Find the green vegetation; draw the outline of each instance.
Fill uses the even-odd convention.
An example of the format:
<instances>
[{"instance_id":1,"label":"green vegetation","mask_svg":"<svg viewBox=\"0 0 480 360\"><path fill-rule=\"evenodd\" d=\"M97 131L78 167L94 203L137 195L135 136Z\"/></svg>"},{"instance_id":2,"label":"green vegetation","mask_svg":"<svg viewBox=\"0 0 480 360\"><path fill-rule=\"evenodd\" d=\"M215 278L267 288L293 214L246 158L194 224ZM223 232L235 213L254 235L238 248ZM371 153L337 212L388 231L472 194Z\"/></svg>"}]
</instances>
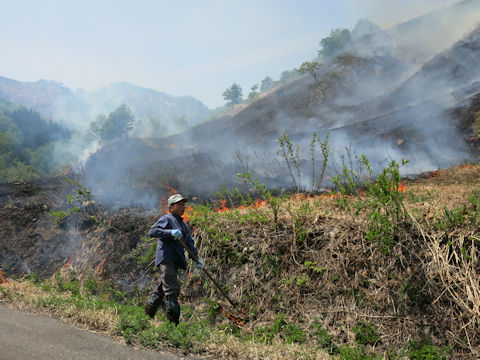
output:
<instances>
[{"instance_id":1,"label":"green vegetation","mask_svg":"<svg viewBox=\"0 0 480 360\"><path fill-rule=\"evenodd\" d=\"M358 324L351 329L356 334L355 339L358 344L365 345L375 345L380 339L378 332L376 328L373 324L363 321Z\"/></svg>"},{"instance_id":2,"label":"green vegetation","mask_svg":"<svg viewBox=\"0 0 480 360\"><path fill-rule=\"evenodd\" d=\"M400 164L393 160L374 179L374 174L370 163L366 157L363 155L358 158L359 171L354 170L352 165L347 165L343 160L343 166L340 173L333 177L333 182L337 187L340 195L337 199L339 205L349 211L353 217L358 215L363 209L368 212L369 225L365 237L368 240L377 242L385 253L388 253L395 244L396 235L406 216L403 203L405 194L402 188L400 172ZM349 197L353 195L357 196L359 200L353 203ZM364 176L363 170L367 170L367 176ZM402 165L406 165L406 161L402 161ZM359 197L361 191L364 197Z\"/></svg>"},{"instance_id":3,"label":"green vegetation","mask_svg":"<svg viewBox=\"0 0 480 360\"><path fill-rule=\"evenodd\" d=\"M319 51L319 56L323 58L330 58L339 54L346 49L346 45L350 42L351 36L351 32L347 29L334 29L330 31L330 36L323 38L320 42L321 47L323 47Z\"/></svg>"},{"instance_id":4,"label":"green vegetation","mask_svg":"<svg viewBox=\"0 0 480 360\"><path fill-rule=\"evenodd\" d=\"M107 116L100 114L97 116L96 120L91 122L87 133L87 137L93 140L97 140L103 144L107 143L115 139L127 136L128 132L132 130L135 121L135 117L128 106L124 104L122 104Z\"/></svg>"},{"instance_id":5,"label":"green vegetation","mask_svg":"<svg viewBox=\"0 0 480 360\"><path fill-rule=\"evenodd\" d=\"M306 342L306 335L304 331L296 324L292 323L288 323L284 315L279 314L271 325L267 325L263 327L259 327L255 329L254 334L255 338L262 342L272 343L273 339L277 336L287 343L299 343L301 344Z\"/></svg>"},{"instance_id":6,"label":"green vegetation","mask_svg":"<svg viewBox=\"0 0 480 360\"><path fill-rule=\"evenodd\" d=\"M226 89L222 95L227 102L226 106L232 106L238 104L242 102L242 90L240 86L236 83L233 83L231 87Z\"/></svg>"},{"instance_id":7,"label":"green vegetation","mask_svg":"<svg viewBox=\"0 0 480 360\"><path fill-rule=\"evenodd\" d=\"M65 181L74 187L74 194L71 193L66 195L66 205L59 209L54 210L50 211L50 215L55 218L55 221L59 224L63 221L65 217L79 212L82 207L89 207L89 213L95 212L97 208L101 207L101 204L96 204L94 200L94 196L91 191L79 182L79 181L65 177L64 178ZM98 223L99 220L93 215L88 215L93 222Z\"/></svg>"},{"instance_id":8,"label":"green vegetation","mask_svg":"<svg viewBox=\"0 0 480 360\"><path fill-rule=\"evenodd\" d=\"M70 132L64 127L56 123L44 119L36 112L0 99L0 182L27 181L44 176L52 175L57 168L65 164L59 151L55 151L56 144L70 137Z\"/></svg>"},{"instance_id":9,"label":"green vegetation","mask_svg":"<svg viewBox=\"0 0 480 360\"><path fill-rule=\"evenodd\" d=\"M307 73L311 75L315 81L318 81L317 75L317 71L321 68L321 63L313 61L314 62L303 62L298 71L301 75Z\"/></svg>"}]
</instances>

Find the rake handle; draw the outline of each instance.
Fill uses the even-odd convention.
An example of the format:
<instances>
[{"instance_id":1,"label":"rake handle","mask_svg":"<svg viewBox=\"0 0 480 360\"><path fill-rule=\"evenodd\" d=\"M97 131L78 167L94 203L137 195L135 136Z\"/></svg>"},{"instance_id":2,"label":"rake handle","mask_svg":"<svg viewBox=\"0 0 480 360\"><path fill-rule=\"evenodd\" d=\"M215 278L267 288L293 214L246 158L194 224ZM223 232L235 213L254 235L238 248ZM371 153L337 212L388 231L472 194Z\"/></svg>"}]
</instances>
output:
<instances>
[{"instance_id":1,"label":"rake handle","mask_svg":"<svg viewBox=\"0 0 480 360\"><path fill-rule=\"evenodd\" d=\"M222 294L230 303L234 308L237 308L236 304L232 301L223 289L216 281L206 269L204 266L202 269L210 280L214 283L217 288ZM192 258L193 259L198 263L199 263L197 257L192 251L184 242L181 238L177 239L180 243L188 252Z\"/></svg>"}]
</instances>

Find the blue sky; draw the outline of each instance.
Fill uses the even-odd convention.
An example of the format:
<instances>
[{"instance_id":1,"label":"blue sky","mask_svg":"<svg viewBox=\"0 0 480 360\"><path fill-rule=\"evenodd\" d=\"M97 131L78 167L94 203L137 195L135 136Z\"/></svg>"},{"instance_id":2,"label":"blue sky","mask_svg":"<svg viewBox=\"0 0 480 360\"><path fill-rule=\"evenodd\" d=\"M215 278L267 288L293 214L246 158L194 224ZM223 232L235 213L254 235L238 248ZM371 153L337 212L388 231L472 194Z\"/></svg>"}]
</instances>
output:
<instances>
[{"instance_id":1,"label":"blue sky","mask_svg":"<svg viewBox=\"0 0 480 360\"><path fill-rule=\"evenodd\" d=\"M282 71L289 70L314 57L319 47L319 41L328 35L333 28L352 28L358 19L367 18L385 28L415 16L458 2L458 0L277 0L255 0L229 1L211 0L169 1L157 0L117 1L87 0L0 0L0 48L2 52L0 59L0 75L22 81L55 80L72 89L95 90L114 82L126 82L168 93L175 96L192 95L211 108L223 105L222 92L236 81L242 88L245 97L252 86L267 76L277 79Z\"/></svg>"}]
</instances>

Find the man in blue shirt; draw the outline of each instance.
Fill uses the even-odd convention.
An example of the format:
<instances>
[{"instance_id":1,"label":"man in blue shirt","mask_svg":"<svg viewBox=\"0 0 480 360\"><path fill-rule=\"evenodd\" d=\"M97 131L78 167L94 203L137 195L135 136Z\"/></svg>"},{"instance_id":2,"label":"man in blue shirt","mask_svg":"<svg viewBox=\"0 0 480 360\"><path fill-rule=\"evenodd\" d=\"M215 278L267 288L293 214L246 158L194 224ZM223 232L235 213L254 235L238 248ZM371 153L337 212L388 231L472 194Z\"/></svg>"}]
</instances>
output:
<instances>
[{"instance_id":1,"label":"man in blue shirt","mask_svg":"<svg viewBox=\"0 0 480 360\"><path fill-rule=\"evenodd\" d=\"M178 302L178 298L180 291L180 285L177 278L177 272L179 268L185 270L187 266L183 246L177 239L181 239L189 248L195 256L193 260L197 262L197 268L202 269L205 264L198 256L190 231L187 225L183 220L182 216L185 210L185 202L188 200L179 194L169 196L168 201L169 213L161 217L150 229L148 234L149 236L158 238L155 264L159 269L159 284L157 288L148 299L144 313L153 318L158 308L162 307L165 311L167 318L172 322L178 325L180 314L180 306Z\"/></svg>"}]
</instances>

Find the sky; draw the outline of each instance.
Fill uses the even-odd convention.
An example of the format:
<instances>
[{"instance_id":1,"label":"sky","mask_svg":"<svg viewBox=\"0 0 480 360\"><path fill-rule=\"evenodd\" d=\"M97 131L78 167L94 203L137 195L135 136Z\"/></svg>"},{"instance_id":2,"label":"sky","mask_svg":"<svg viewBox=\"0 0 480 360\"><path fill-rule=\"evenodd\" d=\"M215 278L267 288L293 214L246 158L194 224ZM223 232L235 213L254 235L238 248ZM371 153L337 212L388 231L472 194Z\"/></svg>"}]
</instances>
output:
<instances>
[{"instance_id":1,"label":"sky","mask_svg":"<svg viewBox=\"0 0 480 360\"><path fill-rule=\"evenodd\" d=\"M267 76L278 79L282 71L298 68L303 62L311 60L316 56L321 39L328 36L333 28L352 28L359 19L369 19L385 29L416 16L454 4L460 0L244 0L240 1L218 0L178 0L174 1L156 0L81 0L0 0L0 76L26 82L43 79L56 81L73 90L80 89L92 91L116 82L125 82L177 96L191 95L212 109L225 104L222 93L235 82L242 87L244 98L248 95L252 86L259 83Z\"/></svg>"}]
</instances>

